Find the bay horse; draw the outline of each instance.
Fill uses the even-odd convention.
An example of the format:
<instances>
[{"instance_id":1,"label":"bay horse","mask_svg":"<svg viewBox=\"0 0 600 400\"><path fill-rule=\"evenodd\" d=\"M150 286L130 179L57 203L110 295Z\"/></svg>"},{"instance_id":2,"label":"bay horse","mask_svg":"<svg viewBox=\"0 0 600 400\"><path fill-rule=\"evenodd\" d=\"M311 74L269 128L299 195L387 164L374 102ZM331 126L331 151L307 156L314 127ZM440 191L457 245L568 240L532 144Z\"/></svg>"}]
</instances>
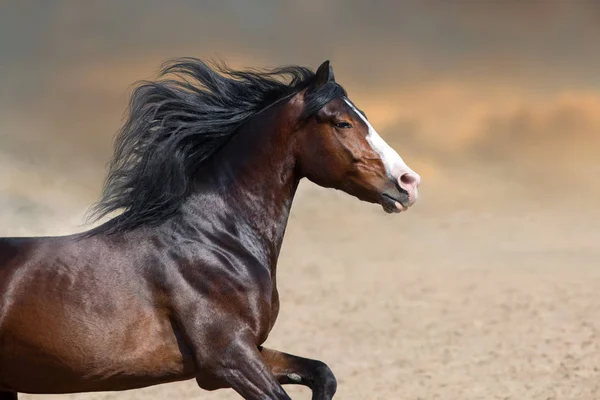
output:
<instances>
[{"instance_id":1,"label":"bay horse","mask_svg":"<svg viewBox=\"0 0 600 400\"><path fill-rule=\"evenodd\" d=\"M127 119L115 141L115 148L101 198L92 210L96 219L114 212L117 216L86 232L60 237L0 238L0 400L17 399L18 393L50 394L125 390L194 378L202 389L232 388L245 399L290 399L281 385L298 384L309 386L314 400L332 399L337 381L327 364L262 347L278 316L279 302L276 280L277 262L294 194L302 177L324 187L339 189L366 202L380 204L387 213L403 212L415 202L420 179L384 141L336 80L328 60L315 71L297 66L265 70L238 70L193 58L181 58L165 64L158 80L139 83L132 95Z\"/></svg>"}]
</instances>

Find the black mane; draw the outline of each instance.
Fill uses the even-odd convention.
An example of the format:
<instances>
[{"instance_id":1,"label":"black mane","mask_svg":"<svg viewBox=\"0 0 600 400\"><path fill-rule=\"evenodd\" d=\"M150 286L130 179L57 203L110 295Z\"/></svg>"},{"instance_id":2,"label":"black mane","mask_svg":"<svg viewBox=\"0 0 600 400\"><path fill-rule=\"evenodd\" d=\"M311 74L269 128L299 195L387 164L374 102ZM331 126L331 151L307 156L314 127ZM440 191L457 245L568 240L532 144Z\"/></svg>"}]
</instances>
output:
<instances>
[{"instance_id":1,"label":"black mane","mask_svg":"<svg viewBox=\"0 0 600 400\"><path fill-rule=\"evenodd\" d=\"M100 201L93 206L90 216L96 220L115 211L124 211L110 223L96 228L110 233L126 231L145 224L157 224L175 213L188 195L191 181L198 167L227 142L247 120L271 104L298 91L308 88L303 118L310 117L329 101L345 95L344 89L332 81L316 89L311 85L316 75L308 68L297 66L283 67L271 70L233 70L222 64L209 64L194 58L183 58L164 64L158 81L140 83L132 94L127 120L116 138L114 151Z\"/></svg>"}]
</instances>

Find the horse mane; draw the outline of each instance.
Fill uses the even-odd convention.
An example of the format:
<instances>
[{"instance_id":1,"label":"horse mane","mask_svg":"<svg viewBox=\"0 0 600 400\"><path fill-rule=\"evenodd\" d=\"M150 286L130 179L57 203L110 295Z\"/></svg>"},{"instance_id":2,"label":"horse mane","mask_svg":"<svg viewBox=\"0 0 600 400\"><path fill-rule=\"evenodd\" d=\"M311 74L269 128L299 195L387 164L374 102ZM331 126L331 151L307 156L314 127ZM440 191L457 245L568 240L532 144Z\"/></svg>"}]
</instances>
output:
<instances>
[{"instance_id":1,"label":"horse mane","mask_svg":"<svg viewBox=\"0 0 600 400\"><path fill-rule=\"evenodd\" d=\"M311 86L316 74L308 68L297 66L288 66L267 70L233 70L221 62L208 63L196 58L179 58L162 65L158 81L143 81L138 84L131 97L126 121L115 139L114 150L100 200L91 207L89 218L97 220L115 211L123 213L93 231L113 233L126 231L140 226L157 224L176 213L188 195L193 179L198 179L197 169L215 154L248 120L268 106L303 89L307 89L306 106L301 118L308 118L332 99L347 95L344 89L332 81L318 88Z\"/></svg>"}]
</instances>

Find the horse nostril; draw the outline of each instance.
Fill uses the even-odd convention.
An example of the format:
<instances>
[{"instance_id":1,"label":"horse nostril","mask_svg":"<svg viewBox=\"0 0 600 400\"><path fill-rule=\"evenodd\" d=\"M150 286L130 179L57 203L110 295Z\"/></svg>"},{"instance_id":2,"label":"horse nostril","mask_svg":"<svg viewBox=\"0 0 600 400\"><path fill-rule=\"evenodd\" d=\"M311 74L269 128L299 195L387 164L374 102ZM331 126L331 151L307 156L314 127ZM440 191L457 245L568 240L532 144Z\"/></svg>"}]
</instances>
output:
<instances>
[{"instance_id":1,"label":"horse nostril","mask_svg":"<svg viewBox=\"0 0 600 400\"><path fill-rule=\"evenodd\" d=\"M420 177L416 174L407 172L403 174L400 178L400 186L403 187L416 187L419 185L420 181Z\"/></svg>"}]
</instances>

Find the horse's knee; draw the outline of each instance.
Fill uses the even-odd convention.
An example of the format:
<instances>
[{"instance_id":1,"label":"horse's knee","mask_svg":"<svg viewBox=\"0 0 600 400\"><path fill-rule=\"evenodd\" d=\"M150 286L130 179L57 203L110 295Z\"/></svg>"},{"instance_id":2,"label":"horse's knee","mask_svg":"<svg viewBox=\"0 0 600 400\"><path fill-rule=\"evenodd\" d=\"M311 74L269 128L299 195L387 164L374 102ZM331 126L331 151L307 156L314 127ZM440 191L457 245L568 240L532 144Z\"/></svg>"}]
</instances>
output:
<instances>
[{"instance_id":1,"label":"horse's knee","mask_svg":"<svg viewBox=\"0 0 600 400\"><path fill-rule=\"evenodd\" d=\"M332 371L327 364L320 361L319 360L315 370L315 373L318 387L315 387L315 389L321 391L328 398L332 397L335 393L337 389L337 381Z\"/></svg>"}]
</instances>

